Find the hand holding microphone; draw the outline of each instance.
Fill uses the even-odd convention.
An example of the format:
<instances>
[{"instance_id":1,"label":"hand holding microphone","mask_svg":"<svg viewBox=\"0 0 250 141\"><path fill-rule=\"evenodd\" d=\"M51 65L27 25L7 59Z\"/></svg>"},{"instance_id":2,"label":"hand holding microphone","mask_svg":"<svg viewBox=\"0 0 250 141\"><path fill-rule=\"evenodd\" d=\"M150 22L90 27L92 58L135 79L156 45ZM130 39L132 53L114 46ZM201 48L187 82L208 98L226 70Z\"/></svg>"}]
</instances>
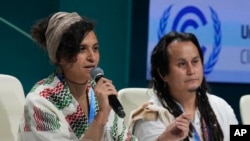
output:
<instances>
[{"instance_id":1,"label":"hand holding microphone","mask_svg":"<svg viewBox=\"0 0 250 141\"><path fill-rule=\"evenodd\" d=\"M109 104L114 111L119 117L123 118L125 117L125 113L123 108L119 101L120 100L118 100L116 95L111 93L108 97L109 103ZM102 69L97 67L97 68L92 69L90 73L92 78L96 83L103 77L104 77L104 73Z\"/></svg>"}]
</instances>

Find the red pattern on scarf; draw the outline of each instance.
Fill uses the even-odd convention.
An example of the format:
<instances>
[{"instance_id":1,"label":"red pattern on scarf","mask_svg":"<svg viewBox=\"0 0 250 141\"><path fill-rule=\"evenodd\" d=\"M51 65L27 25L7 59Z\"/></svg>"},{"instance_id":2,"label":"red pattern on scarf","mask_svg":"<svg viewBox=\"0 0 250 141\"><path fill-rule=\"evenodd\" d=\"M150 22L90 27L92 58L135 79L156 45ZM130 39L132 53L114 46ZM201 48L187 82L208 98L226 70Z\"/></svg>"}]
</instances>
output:
<instances>
[{"instance_id":1,"label":"red pattern on scarf","mask_svg":"<svg viewBox=\"0 0 250 141\"><path fill-rule=\"evenodd\" d=\"M77 106L77 111L73 113L70 115L66 116L66 118L65 118L68 122L69 123L75 122L76 120L81 119L82 119L82 118L84 114L82 108L81 109L80 105Z\"/></svg>"},{"instance_id":2,"label":"red pattern on scarf","mask_svg":"<svg viewBox=\"0 0 250 141\"><path fill-rule=\"evenodd\" d=\"M48 88L47 88L40 92L40 95L46 98L47 98L52 95L55 94L56 94L63 90L64 87L62 83L60 82L58 82L56 86L57 87L52 88L54 89Z\"/></svg>"}]
</instances>

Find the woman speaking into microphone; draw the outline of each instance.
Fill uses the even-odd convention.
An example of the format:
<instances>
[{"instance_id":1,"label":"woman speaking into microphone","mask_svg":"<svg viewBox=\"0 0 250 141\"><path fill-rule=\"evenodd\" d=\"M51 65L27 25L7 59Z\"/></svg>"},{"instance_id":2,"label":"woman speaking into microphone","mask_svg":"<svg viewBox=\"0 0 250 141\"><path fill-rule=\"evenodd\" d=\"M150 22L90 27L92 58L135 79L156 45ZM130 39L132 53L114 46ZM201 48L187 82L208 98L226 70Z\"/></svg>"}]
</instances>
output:
<instances>
[{"instance_id":1,"label":"woman speaking into microphone","mask_svg":"<svg viewBox=\"0 0 250 141\"><path fill-rule=\"evenodd\" d=\"M115 141L136 140L135 137L127 133L127 129L123 123L123 119L118 117L111 109L109 102L109 95L117 95L117 91L111 81L103 77L97 82L93 88L91 86L91 81L92 79L90 73L93 68L97 67L100 58L98 41L94 29L94 25L90 20L75 13L61 12L57 12L44 19L37 22L32 28L31 34L33 39L42 47L47 51L51 63L55 65L57 69L48 76L42 79L36 83L27 95L23 116L20 123L18 137L18 141L77 141L85 138L94 141L101 141L107 120L111 126L113 137Z\"/></svg>"}]
</instances>

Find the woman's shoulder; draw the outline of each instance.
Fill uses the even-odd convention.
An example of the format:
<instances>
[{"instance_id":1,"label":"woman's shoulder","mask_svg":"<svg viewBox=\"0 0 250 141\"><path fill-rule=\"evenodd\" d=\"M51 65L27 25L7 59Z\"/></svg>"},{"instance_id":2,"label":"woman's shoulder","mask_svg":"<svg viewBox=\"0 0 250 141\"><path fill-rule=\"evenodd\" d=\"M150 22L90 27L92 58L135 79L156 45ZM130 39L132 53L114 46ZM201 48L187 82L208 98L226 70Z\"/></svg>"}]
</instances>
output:
<instances>
[{"instance_id":1,"label":"woman's shoulder","mask_svg":"<svg viewBox=\"0 0 250 141\"><path fill-rule=\"evenodd\" d=\"M229 115L234 115L235 117L234 111L230 104L224 99L218 96L211 94L207 94L208 96L209 102L214 111L218 114L222 114L223 113L224 115L231 114Z\"/></svg>"},{"instance_id":2,"label":"woman's shoulder","mask_svg":"<svg viewBox=\"0 0 250 141\"><path fill-rule=\"evenodd\" d=\"M223 105L229 105L227 101L221 97L213 94L207 93L208 99L211 104L215 104L218 105L216 104Z\"/></svg>"},{"instance_id":3,"label":"woman's shoulder","mask_svg":"<svg viewBox=\"0 0 250 141\"><path fill-rule=\"evenodd\" d=\"M213 94L207 94L209 101L210 104L212 108L215 113L218 120L222 127L228 126L228 124L238 124L238 121L234 112L234 110L231 106L226 100L221 97L217 96Z\"/></svg>"},{"instance_id":4,"label":"woman's shoulder","mask_svg":"<svg viewBox=\"0 0 250 141\"><path fill-rule=\"evenodd\" d=\"M63 88L63 85L57 77L53 74L52 74L47 77L35 83L35 84L31 89L27 95L26 97L26 101L30 102L34 101L41 100L41 98L43 98L47 99L48 96L54 93L56 93L56 91L58 91Z\"/></svg>"}]
</instances>

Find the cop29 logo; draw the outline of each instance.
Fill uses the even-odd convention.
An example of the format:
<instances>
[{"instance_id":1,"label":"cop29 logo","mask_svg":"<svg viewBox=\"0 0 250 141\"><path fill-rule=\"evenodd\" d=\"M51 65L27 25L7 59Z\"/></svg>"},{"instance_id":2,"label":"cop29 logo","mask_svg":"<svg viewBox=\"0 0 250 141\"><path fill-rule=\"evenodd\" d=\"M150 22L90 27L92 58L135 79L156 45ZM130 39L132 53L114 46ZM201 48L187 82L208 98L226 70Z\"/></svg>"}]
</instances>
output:
<instances>
[{"instance_id":1,"label":"cop29 logo","mask_svg":"<svg viewBox=\"0 0 250 141\"><path fill-rule=\"evenodd\" d=\"M219 57L219 55L221 48L221 36L222 38L221 31L221 26L219 18L217 14L213 8L209 7L210 14L211 16L213 31L213 48L206 62L204 62L204 71L205 75L206 75L212 72L214 66L217 62ZM194 6L185 6L178 12L173 20L172 28L169 30L173 31L177 31L177 27L181 32L185 32L187 28L191 26L195 29L199 28L199 24L192 18L187 19L181 24L180 28L178 28L179 22L182 18L184 16L187 14L192 14L197 17L200 21L202 25L200 26L204 26L208 23L206 18L203 13L200 9ZM168 20L170 16L173 5L171 5L165 9L160 19L158 31L158 39L159 39L164 35L166 31L165 31L168 25ZM201 45L202 50L205 57L206 52L207 48L207 47L203 45Z\"/></svg>"}]
</instances>

